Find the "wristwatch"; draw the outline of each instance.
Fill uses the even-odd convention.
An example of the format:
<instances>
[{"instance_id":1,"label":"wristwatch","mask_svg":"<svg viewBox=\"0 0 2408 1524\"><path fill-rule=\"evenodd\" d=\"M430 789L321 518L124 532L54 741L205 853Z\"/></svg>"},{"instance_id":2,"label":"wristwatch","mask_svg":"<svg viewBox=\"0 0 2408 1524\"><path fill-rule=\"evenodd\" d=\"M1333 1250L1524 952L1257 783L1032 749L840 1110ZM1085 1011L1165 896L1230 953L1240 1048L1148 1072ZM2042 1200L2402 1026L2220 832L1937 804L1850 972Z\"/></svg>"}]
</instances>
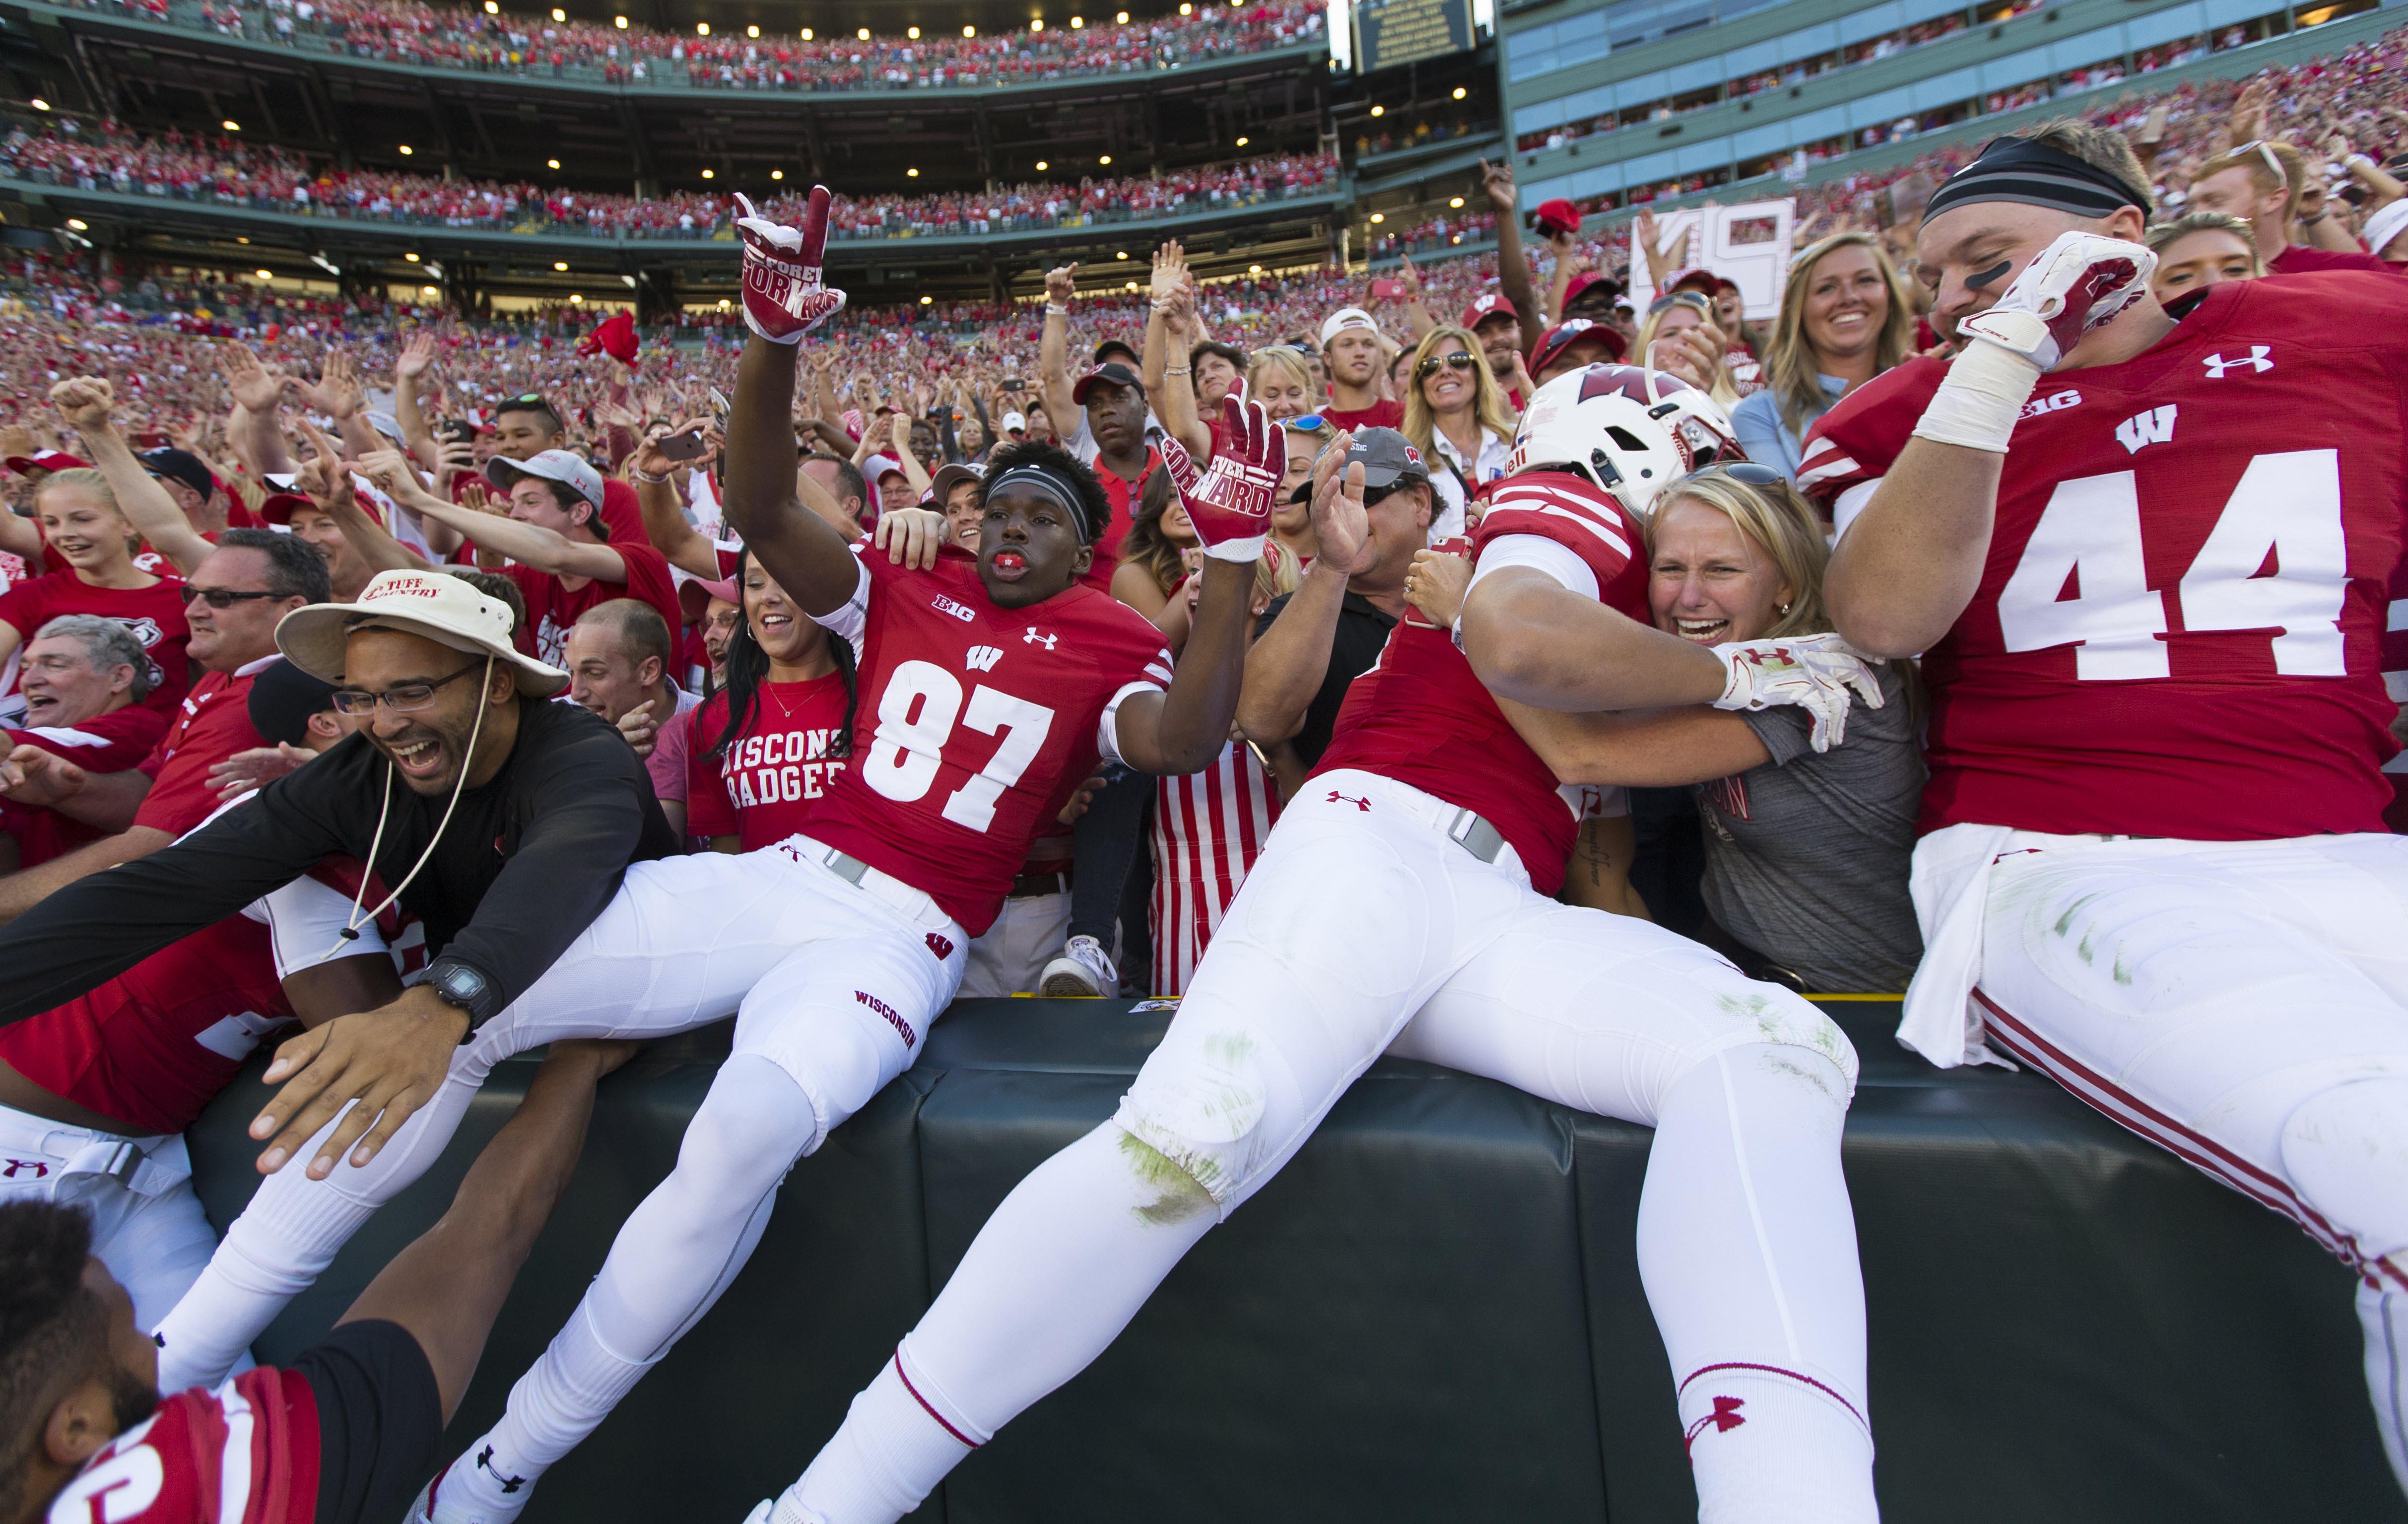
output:
<instances>
[{"instance_id":1,"label":"wristwatch","mask_svg":"<svg viewBox=\"0 0 2408 1524\"><path fill-rule=\"evenodd\" d=\"M493 986L482 972L466 963L447 960L435 965L426 983L442 1000L468 1014L472 1030L482 1015Z\"/></svg>"}]
</instances>

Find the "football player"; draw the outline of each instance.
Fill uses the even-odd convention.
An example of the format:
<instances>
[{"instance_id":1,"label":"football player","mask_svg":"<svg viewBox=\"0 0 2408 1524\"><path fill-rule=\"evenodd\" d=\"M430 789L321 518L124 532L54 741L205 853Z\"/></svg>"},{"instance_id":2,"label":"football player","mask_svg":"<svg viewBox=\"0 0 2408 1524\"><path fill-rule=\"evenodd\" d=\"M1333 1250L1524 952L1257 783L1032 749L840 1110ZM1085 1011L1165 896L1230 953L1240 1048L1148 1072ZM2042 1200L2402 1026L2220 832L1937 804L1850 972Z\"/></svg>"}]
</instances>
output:
<instances>
[{"instance_id":1,"label":"football player","mask_svg":"<svg viewBox=\"0 0 2408 1524\"><path fill-rule=\"evenodd\" d=\"M2214 285L2178 321L2149 293L2148 180L2117 133L2063 121L1995 141L1934 194L1919 230L1937 327L1963 344L1953 364L1918 358L1857 389L1816 424L1802 454L1800 485L1830 505L1842 528L1826 597L1842 635L1876 654L1926 654L1929 769L1911 885L1928 951L1907 997L1901 1040L1943 1068L2001 1056L2050 1074L2093 1106L2300 1225L2355 1272L2373 1401L2391 1464L2408 1487L2401 1393L2408 1378L2408 842L2383 827L2397 687L2386 693L2383 642L2402 623L2403 383L2408 383L2408 292L2391 276L2344 272Z\"/></svg>"},{"instance_id":2,"label":"football player","mask_svg":"<svg viewBox=\"0 0 2408 1524\"><path fill-rule=\"evenodd\" d=\"M1845 718L1850 685L1879 702L1869 672L1824 637L1706 649L1652 628L1635 512L1727 432L1707 398L1667 376L1600 365L1539 388L1474 539L1477 568L1458 632L1406 620L1349 693L1328 751L1283 814L1203 958L1176 1017L1111 1119L1039 1167L996 1209L947 1286L798 1482L752 1514L753 1524L883 1524L912 1511L956 1462L1103 1351L1184 1254L1291 1158L1339 1097L1384 1051L1451 1065L1569 1105L1656 1128L1640 1213L1638 1260L1668 1350L1704 1517L1715 1520L1873 1521L1862 1291L1839 1143L1856 1059L1839 1029L1799 995L1748 980L1713 953L1649 923L1555 902L1577 825L1553 772L1512 727L1513 704L1573 711L1713 703L1728 709L1806 704L1826 744ZM1364 545L1363 468L1331 449L1318 469L1319 554L1309 575L1343 578Z\"/></svg>"}]
</instances>

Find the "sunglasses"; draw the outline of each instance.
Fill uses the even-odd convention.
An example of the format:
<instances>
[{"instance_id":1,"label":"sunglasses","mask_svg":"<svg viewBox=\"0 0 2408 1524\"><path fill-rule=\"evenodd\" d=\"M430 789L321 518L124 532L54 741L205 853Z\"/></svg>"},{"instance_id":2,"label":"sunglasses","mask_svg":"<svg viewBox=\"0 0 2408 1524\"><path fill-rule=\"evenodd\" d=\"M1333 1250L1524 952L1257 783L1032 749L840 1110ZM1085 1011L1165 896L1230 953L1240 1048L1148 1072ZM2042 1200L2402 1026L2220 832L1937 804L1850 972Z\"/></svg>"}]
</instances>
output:
<instances>
[{"instance_id":1,"label":"sunglasses","mask_svg":"<svg viewBox=\"0 0 2408 1524\"><path fill-rule=\"evenodd\" d=\"M1690 480L1717 473L1750 487L1764 488L1788 483L1789 479L1778 469L1763 464L1742 460L1710 465L1694 473Z\"/></svg>"},{"instance_id":2,"label":"sunglasses","mask_svg":"<svg viewBox=\"0 0 2408 1524\"><path fill-rule=\"evenodd\" d=\"M2254 140L2229 151L2235 156L2254 151L2276 179L2278 187L2286 190L2289 188L2288 178L2268 140Z\"/></svg>"},{"instance_id":3,"label":"sunglasses","mask_svg":"<svg viewBox=\"0 0 2408 1524\"><path fill-rule=\"evenodd\" d=\"M1283 421L1284 427L1304 432L1315 432L1326 425L1326 420L1319 413L1309 413Z\"/></svg>"},{"instance_id":4,"label":"sunglasses","mask_svg":"<svg viewBox=\"0 0 2408 1524\"><path fill-rule=\"evenodd\" d=\"M1469 371L1476 363L1473 356L1468 352L1459 351L1442 357L1436 355L1426 356L1416 363L1414 373L1418 379L1425 379L1437 373L1441 366L1458 371Z\"/></svg>"},{"instance_id":5,"label":"sunglasses","mask_svg":"<svg viewBox=\"0 0 2408 1524\"><path fill-rule=\"evenodd\" d=\"M1654 317L1675 307L1687 307L1701 313L1711 313L1711 301L1702 294L1690 290L1682 290L1656 298L1649 305L1648 315Z\"/></svg>"},{"instance_id":6,"label":"sunglasses","mask_svg":"<svg viewBox=\"0 0 2408 1524\"><path fill-rule=\"evenodd\" d=\"M215 588L199 588L187 583L179 590L181 601L188 606L197 598L203 600L213 610L224 611L238 602L284 597L272 591L237 591Z\"/></svg>"},{"instance_id":7,"label":"sunglasses","mask_svg":"<svg viewBox=\"0 0 2408 1524\"><path fill-rule=\"evenodd\" d=\"M337 689L330 697L334 708L343 714L357 717L371 716L380 704L391 712L403 713L421 712L430 707L437 689L488 665L486 660L477 660L438 680L400 683L380 694L359 689Z\"/></svg>"}]
</instances>

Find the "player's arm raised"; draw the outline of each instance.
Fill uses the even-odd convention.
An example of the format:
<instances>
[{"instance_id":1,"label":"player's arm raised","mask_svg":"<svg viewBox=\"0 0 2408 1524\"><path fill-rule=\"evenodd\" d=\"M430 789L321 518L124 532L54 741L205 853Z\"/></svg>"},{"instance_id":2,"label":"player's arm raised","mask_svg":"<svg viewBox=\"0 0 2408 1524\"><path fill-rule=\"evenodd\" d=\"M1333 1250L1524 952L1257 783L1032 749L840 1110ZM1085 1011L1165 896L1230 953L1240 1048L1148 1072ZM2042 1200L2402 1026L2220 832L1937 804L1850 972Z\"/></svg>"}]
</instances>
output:
<instances>
[{"instance_id":1,"label":"player's arm raised","mask_svg":"<svg viewBox=\"0 0 2408 1524\"><path fill-rule=\"evenodd\" d=\"M1168 691L1131 696L1116 713L1116 740L1124 762L1140 770L1165 776L1200 772L1228 743L1243 677L1246 637L1255 564L1263 554L1274 492L1285 470L1286 433L1259 403L1240 402L1233 395L1223 400L1223 415L1228 444L1201 473L1174 437L1162 440L1164 461L1205 551L1202 592L1182 654Z\"/></svg>"},{"instance_id":2,"label":"player's arm raised","mask_svg":"<svg viewBox=\"0 0 2408 1524\"><path fill-rule=\"evenodd\" d=\"M2085 337L2147 295L2156 255L2138 244L2079 231L2063 234L2028 264L1995 305L1957 323L1966 344L1903 450L1836 548L1826 579L1826 602L1839 633L1869 654L1903 658L1926 651L1950 629L1978 589L1990 545L1999 486L2010 436L2040 377L2058 367Z\"/></svg>"},{"instance_id":3,"label":"player's arm raised","mask_svg":"<svg viewBox=\"0 0 2408 1524\"><path fill-rule=\"evenodd\" d=\"M842 536L823 518L803 509L795 497L796 447L792 418L798 345L809 331L843 308L844 293L824 288L820 281L830 195L824 187L813 187L800 231L759 216L740 194L744 317L753 335L741 358L728 419L724 457L724 514L762 565L804 611L816 616L833 613L853 597L860 570Z\"/></svg>"}]
</instances>

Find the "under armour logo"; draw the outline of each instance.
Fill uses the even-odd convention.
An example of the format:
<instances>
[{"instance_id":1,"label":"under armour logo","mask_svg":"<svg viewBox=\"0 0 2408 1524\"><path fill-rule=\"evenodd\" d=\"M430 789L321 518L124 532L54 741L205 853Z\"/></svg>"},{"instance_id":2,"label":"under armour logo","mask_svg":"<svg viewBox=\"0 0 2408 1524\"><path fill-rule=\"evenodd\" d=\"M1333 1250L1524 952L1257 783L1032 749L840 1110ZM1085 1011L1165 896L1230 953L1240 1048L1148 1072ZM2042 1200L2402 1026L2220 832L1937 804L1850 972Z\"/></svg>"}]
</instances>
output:
<instances>
[{"instance_id":1,"label":"under armour logo","mask_svg":"<svg viewBox=\"0 0 2408 1524\"><path fill-rule=\"evenodd\" d=\"M971 647L965 658L967 668L980 671L991 671L999 662L1004 653L1000 648L982 645Z\"/></svg>"},{"instance_id":2,"label":"under armour logo","mask_svg":"<svg viewBox=\"0 0 2408 1524\"><path fill-rule=\"evenodd\" d=\"M2135 453L2148 444L2171 442L2176 420L2177 405L2168 404L2140 413L2117 425L2114 434L2129 453Z\"/></svg>"},{"instance_id":3,"label":"under armour logo","mask_svg":"<svg viewBox=\"0 0 2408 1524\"><path fill-rule=\"evenodd\" d=\"M1059 637L1055 634L1040 634L1035 626L1028 626L1024 637L1024 643L1041 644L1049 652L1053 651Z\"/></svg>"},{"instance_id":4,"label":"under armour logo","mask_svg":"<svg viewBox=\"0 0 2408 1524\"><path fill-rule=\"evenodd\" d=\"M0 1172L0 1178L17 1179L21 1169L33 1172L31 1178L38 1180L47 1177L50 1168L47 1162L38 1160L32 1161L9 1158L6 1162L7 1168Z\"/></svg>"},{"instance_id":5,"label":"under armour logo","mask_svg":"<svg viewBox=\"0 0 2408 1524\"><path fill-rule=\"evenodd\" d=\"M1349 802L1354 804L1360 812L1369 812L1370 806L1368 798L1359 798L1343 795L1336 790L1331 790L1326 797L1326 802Z\"/></svg>"},{"instance_id":6,"label":"under armour logo","mask_svg":"<svg viewBox=\"0 0 2408 1524\"><path fill-rule=\"evenodd\" d=\"M2224 379L2229 371L2245 366L2254 373L2261 373L2273 367L2272 362L2268 357L2271 346L2260 344L2251 346L2248 355L2229 360L2219 352L2201 358L2208 379Z\"/></svg>"},{"instance_id":7,"label":"under armour logo","mask_svg":"<svg viewBox=\"0 0 2408 1524\"><path fill-rule=\"evenodd\" d=\"M479 1468L493 1471L501 1484L501 1490L506 1495L514 1493L525 1485L525 1478L515 1476L503 1476L491 1465L495 1449L489 1444L478 1455L476 1464ZM1718 1402L1725 1400L1717 1399Z\"/></svg>"},{"instance_id":8,"label":"under armour logo","mask_svg":"<svg viewBox=\"0 0 2408 1524\"><path fill-rule=\"evenodd\" d=\"M1739 1411L1743 1405L1743 1399L1717 1396L1713 1399L1713 1411L1689 1426L1684 1434L1684 1452L1693 1446L1695 1441L1710 1427L1717 1432L1726 1432L1742 1426L1747 1421Z\"/></svg>"},{"instance_id":9,"label":"under armour logo","mask_svg":"<svg viewBox=\"0 0 2408 1524\"><path fill-rule=\"evenodd\" d=\"M925 944L934 956L941 961L950 957L954 950L954 944L948 939L935 932L930 932L925 935Z\"/></svg>"}]
</instances>

